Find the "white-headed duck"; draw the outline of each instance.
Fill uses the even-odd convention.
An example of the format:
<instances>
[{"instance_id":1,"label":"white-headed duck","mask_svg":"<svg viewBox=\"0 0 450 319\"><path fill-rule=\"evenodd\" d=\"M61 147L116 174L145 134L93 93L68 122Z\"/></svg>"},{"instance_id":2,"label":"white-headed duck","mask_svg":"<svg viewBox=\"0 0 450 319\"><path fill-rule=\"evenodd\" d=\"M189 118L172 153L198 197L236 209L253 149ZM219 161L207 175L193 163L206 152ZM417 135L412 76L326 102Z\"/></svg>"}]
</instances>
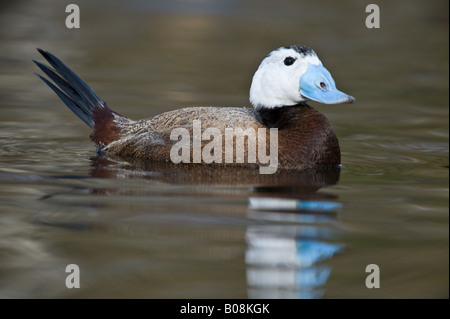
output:
<instances>
[{"instance_id":1,"label":"white-headed duck","mask_svg":"<svg viewBox=\"0 0 450 319\"><path fill-rule=\"evenodd\" d=\"M55 84L38 75L80 119L93 129L91 138L95 143L99 152L115 157L132 158L139 160L159 162L171 162L171 148L179 141L171 139L171 132L176 128L184 128L192 134L194 121L200 121L202 129L215 128L224 133L226 128L259 129L278 128L278 168L304 168L338 166L341 160L338 140L332 127L327 118L319 112L306 104L309 99L326 104L353 103L354 98L338 90L330 73L322 64L315 52L307 46L286 46L274 50L265 57L253 77L250 92L250 101L254 108L220 107L189 107L163 113L148 119L134 121L110 109L105 102L81 79L55 56L48 52L37 49L52 67L33 61ZM248 156L248 143L244 143L245 156ZM232 166L238 164L222 161ZM202 147L209 141L202 140ZM192 149L194 141L187 145ZM225 145L221 155L225 157ZM191 156L188 162L194 163Z\"/></svg>"}]
</instances>

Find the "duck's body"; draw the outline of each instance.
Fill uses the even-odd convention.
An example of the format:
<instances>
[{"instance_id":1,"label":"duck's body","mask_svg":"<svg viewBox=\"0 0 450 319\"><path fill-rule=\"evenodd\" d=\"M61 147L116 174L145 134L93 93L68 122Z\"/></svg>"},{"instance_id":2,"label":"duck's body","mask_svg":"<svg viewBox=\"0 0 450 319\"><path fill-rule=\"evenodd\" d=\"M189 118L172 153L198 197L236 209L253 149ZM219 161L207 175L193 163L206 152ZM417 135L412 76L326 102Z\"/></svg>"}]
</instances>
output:
<instances>
[{"instance_id":1,"label":"duck's body","mask_svg":"<svg viewBox=\"0 0 450 319\"><path fill-rule=\"evenodd\" d=\"M191 137L195 134L194 121L200 121L202 130L214 128L223 136L222 151L222 161L215 161L227 165L253 165L257 163L226 161L225 138L227 128L240 128L244 130L250 129L257 133L261 131L266 133L266 141L270 140L270 129L278 128L278 168L304 168L340 165L340 153L338 140L331 125L325 116L306 104L306 100L313 99L326 103L351 103L354 99L335 89L334 82L328 74L317 73L314 68L322 66L314 52L309 47L284 47L274 51L264 60L254 77L251 92L251 100L255 108L218 107L190 107L163 113L148 119L135 121L113 111L77 76L58 59L49 53L38 50L52 66L54 70L38 62L34 61L56 84L60 89L45 79L41 77L58 95L74 113L93 129L91 139L96 143L98 151L114 156L143 160L168 162L172 161L171 152L175 144L180 140L172 135L175 128L185 128ZM302 73L296 84L289 83L277 91L277 85L282 85L295 69L289 67L300 57L313 66L297 64L298 72ZM323 92L315 92L315 87L304 92L299 89L307 77L308 82L303 87L309 86L311 76L318 86L328 85L334 96L322 98ZM288 70L288 74L269 73L278 60L277 54ZM248 159L250 149L247 141L242 149L235 149L234 160L237 151L245 152L244 158ZM193 156L195 150L194 142L190 142L190 163L195 163ZM209 139L202 139L201 148L210 142ZM293 86L297 92L293 92L289 86ZM269 150L269 142L264 146ZM284 69L283 65L277 67Z\"/></svg>"},{"instance_id":2,"label":"duck's body","mask_svg":"<svg viewBox=\"0 0 450 319\"><path fill-rule=\"evenodd\" d=\"M210 127L219 128L225 137L225 128L235 128L252 129L256 132L261 128L266 129L271 127L278 128L278 163L281 168L302 168L340 165L340 153L338 140L329 122L324 115L307 105L298 105L272 111L278 120L270 126L264 125L262 114L253 109L245 108L211 107L192 107L163 113L152 118L138 121L133 121L117 115L114 116L115 128L110 130L111 122L96 128L91 136L93 140L105 146L101 146L99 150L110 155L154 161L171 161L170 151L178 139L174 141L170 138L172 130L177 127L183 127L187 129L190 136L193 136L193 120L198 120L205 125L202 129ZM225 157L225 142L222 142L222 156ZM248 159L248 150L246 144L244 157ZM202 148L210 141L205 139L202 143ZM192 142L190 154L194 154ZM256 163L239 163L244 165L251 164L260 164ZM238 164L234 159L232 165ZM226 164L224 157L221 163ZM190 163L194 162L191 156ZM267 141L271 138L267 136Z\"/></svg>"}]
</instances>

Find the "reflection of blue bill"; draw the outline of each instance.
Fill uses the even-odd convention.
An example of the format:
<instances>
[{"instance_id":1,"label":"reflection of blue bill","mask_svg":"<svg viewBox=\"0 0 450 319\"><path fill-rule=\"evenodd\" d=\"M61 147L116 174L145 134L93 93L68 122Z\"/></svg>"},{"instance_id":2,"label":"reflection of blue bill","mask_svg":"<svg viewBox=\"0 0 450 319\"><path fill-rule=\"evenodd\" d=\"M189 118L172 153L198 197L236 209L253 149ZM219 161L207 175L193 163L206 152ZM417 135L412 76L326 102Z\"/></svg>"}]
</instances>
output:
<instances>
[{"instance_id":1,"label":"reflection of blue bill","mask_svg":"<svg viewBox=\"0 0 450 319\"><path fill-rule=\"evenodd\" d=\"M250 197L249 200L249 209L272 210L305 210L316 211L331 212L336 211L342 207L342 203L319 201L302 201L293 199L275 198L270 198Z\"/></svg>"},{"instance_id":2,"label":"reflection of blue bill","mask_svg":"<svg viewBox=\"0 0 450 319\"><path fill-rule=\"evenodd\" d=\"M297 252L298 258L302 261L304 265L312 265L318 262L331 258L334 254L338 252L342 249L343 245L312 240L297 240Z\"/></svg>"},{"instance_id":3,"label":"reflection of blue bill","mask_svg":"<svg viewBox=\"0 0 450 319\"><path fill-rule=\"evenodd\" d=\"M343 245L313 240L282 238L252 238L246 253L246 263L249 265L254 265L275 267L279 266L290 267L310 267L319 262L330 258L342 249Z\"/></svg>"},{"instance_id":4,"label":"reflection of blue bill","mask_svg":"<svg viewBox=\"0 0 450 319\"><path fill-rule=\"evenodd\" d=\"M314 288L319 287L325 285L330 275L331 271L331 267L325 266L319 267L314 267L303 269L301 269L296 272L295 283L298 288Z\"/></svg>"},{"instance_id":5,"label":"reflection of blue bill","mask_svg":"<svg viewBox=\"0 0 450 319\"><path fill-rule=\"evenodd\" d=\"M335 211L341 208L342 207L341 203L330 202L314 201L296 201L297 203L297 209L302 210L323 211Z\"/></svg>"},{"instance_id":6,"label":"reflection of blue bill","mask_svg":"<svg viewBox=\"0 0 450 319\"><path fill-rule=\"evenodd\" d=\"M320 298L324 291L323 289L330 275L332 268L326 265L315 265L318 263L328 259L343 248L343 245L313 240L308 240L297 238L267 237L261 236L261 238L253 237L246 252L247 276L247 285L252 288L252 296L263 298L277 298L282 296L290 298Z\"/></svg>"}]
</instances>

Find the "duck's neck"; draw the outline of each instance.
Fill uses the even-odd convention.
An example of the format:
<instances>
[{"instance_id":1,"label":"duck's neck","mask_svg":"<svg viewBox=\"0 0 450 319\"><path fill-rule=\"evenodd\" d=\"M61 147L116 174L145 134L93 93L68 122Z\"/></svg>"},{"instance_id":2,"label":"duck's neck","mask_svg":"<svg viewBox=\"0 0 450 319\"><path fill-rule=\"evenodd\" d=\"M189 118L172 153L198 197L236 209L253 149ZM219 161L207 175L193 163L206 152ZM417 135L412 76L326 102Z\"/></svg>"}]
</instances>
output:
<instances>
[{"instance_id":1,"label":"duck's neck","mask_svg":"<svg viewBox=\"0 0 450 319\"><path fill-rule=\"evenodd\" d=\"M261 108L255 111L257 119L264 125L270 128L275 128L282 129L286 128L299 121L299 118L306 109L311 109L311 107L305 103L300 104L291 106L287 106L272 108Z\"/></svg>"}]
</instances>

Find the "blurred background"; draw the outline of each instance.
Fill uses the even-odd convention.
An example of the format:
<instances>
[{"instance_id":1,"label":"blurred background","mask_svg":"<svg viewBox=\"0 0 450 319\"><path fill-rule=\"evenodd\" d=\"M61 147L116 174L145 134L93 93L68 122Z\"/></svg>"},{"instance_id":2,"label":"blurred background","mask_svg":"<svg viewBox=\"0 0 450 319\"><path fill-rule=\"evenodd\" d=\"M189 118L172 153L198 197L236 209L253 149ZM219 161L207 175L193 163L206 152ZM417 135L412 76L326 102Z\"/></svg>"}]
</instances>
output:
<instances>
[{"instance_id":1,"label":"blurred background","mask_svg":"<svg viewBox=\"0 0 450 319\"><path fill-rule=\"evenodd\" d=\"M380 9L380 29L368 29L365 24L368 1L252 0L76 1L80 9L80 29L66 29L66 6L75 1L17 1L0 3L0 298L427 298L448 298L448 203L449 62L448 1L375 1ZM51 51L83 78L114 110L136 120L186 106L250 106L248 96L251 80L260 62L272 49L291 44L307 45L314 49L342 91L356 97L356 104L329 106L310 103L329 118L339 138L342 154L342 169L337 173L297 177L311 188L283 190L257 187L250 178L231 186L188 183L175 169L142 168L129 163L98 159L88 128L33 74L39 71L31 60L44 61L35 48ZM250 199L254 197L327 202L335 204L331 211L255 209ZM76 263L81 269L81 289L66 289L66 265ZM378 264L381 272L381 289L368 289L365 285L367 264Z\"/></svg>"}]
</instances>

